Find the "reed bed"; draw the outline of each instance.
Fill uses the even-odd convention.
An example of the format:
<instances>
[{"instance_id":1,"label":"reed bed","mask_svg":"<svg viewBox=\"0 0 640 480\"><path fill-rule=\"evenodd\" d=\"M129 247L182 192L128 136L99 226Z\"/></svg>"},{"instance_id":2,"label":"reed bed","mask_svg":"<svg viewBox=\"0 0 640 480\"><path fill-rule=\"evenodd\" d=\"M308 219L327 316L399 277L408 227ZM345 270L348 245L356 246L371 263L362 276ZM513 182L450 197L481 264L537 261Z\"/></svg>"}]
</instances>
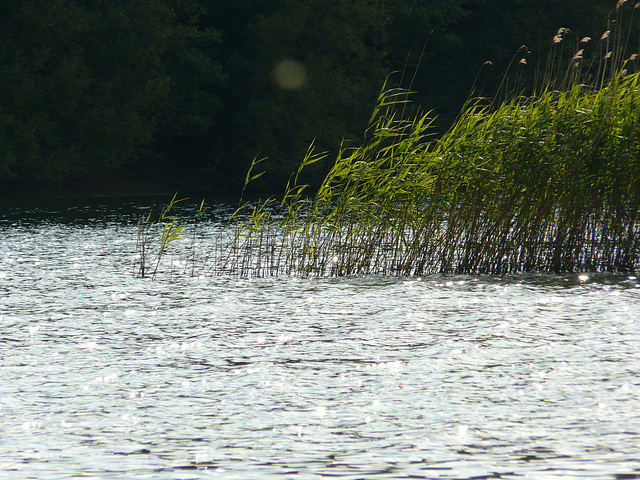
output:
<instances>
[{"instance_id":1,"label":"reed bed","mask_svg":"<svg viewBox=\"0 0 640 480\"><path fill-rule=\"evenodd\" d=\"M578 43L565 71L553 55L566 30L562 28L555 37L547 70L543 87L527 97L513 92L501 103L480 98L470 100L449 132L435 138L431 111L405 116L411 92L384 85L361 146L340 149L334 164L314 195L299 180L302 170L325 157L311 147L287 186L282 201L271 199L240 209L234 217L234 232L221 246L208 273L246 277L281 275L315 276L376 275L417 276L438 273L473 274L503 274L521 272L637 272L640 268L640 79L635 70L638 55L623 56L629 36L609 31L595 44L591 62L586 65L585 38ZM618 38L617 48L609 44L611 38ZM246 181L259 175L252 175L253 164ZM621 15L620 3L614 14Z\"/></svg>"},{"instance_id":2,"label":"reed bed","mask_svg":"<svg viewBox=\"0 0 640 480\"><path fill-rule=\"evenodd\" d=\"M424 275L434 273L485 273L601 271L623 272L638 271L640 252L640 137L638 130L640 111L639 74L628 75L597 90L578 83L566 92L547 90L535 97L518 98L492 109L478 101L470 103L452 129L440 139L430 140L431 117L427 114L403 120L396 117L403 91L384 91L372 121L369 140L361 147L342 152L314 198L306 198L304 188L290 185L282 205L286 213L276 218L261 204L255 207L247 222L239 227L229 247L229 262L216 273L256 276L280 275L327 276L368 274L391 275ZM303 165L314 159L311 151Z\"/></svg>"}]
</instances>

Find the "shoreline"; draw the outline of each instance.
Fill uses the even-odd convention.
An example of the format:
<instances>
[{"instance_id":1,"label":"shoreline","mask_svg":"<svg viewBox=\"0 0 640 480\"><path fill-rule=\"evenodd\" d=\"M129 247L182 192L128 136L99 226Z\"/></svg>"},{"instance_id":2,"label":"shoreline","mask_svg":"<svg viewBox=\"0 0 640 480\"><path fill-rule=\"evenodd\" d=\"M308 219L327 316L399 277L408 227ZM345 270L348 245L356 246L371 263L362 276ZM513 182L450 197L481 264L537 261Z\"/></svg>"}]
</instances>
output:
<instances>
[{"instance_id":1,"label":"shoreline","mask_svg":"<svg viewBox=\"0 0 640 480\"><path fill-rule=\"evenodd\" d=\"M81 171L72 175L58 185L36 184L21 185L11 184L4 186L3 191L0 195L0 200L4 201L84 199L109 199L145 197L158 197L171 196L181 189L178 185L172 186L163 180L142 175L134 170L125 167L117 169L103 168Z\"/></svg>"}]
</instances>

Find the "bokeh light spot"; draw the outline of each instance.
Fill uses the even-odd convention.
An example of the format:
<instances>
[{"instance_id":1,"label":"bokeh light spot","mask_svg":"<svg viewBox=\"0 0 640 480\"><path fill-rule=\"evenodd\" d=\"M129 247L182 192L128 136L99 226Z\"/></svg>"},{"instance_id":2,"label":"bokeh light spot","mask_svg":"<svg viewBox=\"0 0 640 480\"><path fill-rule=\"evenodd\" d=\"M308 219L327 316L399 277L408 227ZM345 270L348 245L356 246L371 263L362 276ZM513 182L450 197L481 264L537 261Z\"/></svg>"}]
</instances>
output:
<instances>
[{"instance_id":1,"label":"bokeh light spot","mask_svg":"<svg viewBox=\"0 0 640 480\"><path fill-rule=\"evenodd\" d=\"M279 62L274 68L272 73L276 86L285 90L295 90L301 88L304 84L306 80L306 71L301 62L286 59Z\"/></svg>"}]
</instances>

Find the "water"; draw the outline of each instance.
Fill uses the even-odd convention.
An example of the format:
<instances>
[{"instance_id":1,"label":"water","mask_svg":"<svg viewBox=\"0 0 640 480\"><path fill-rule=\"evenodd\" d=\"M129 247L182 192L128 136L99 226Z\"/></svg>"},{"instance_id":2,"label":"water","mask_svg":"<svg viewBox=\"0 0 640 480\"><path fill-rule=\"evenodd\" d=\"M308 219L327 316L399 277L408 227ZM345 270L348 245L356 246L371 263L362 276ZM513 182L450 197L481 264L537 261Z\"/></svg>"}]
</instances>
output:
<instances>
[{"instance_id":1,"label":"water","mask_svg":"<svg viewBox=\"0 0 640 480\"><path fill-rule=\"evenodd\" d=\"M339 478L344 479L401 478L640 478L640 281L632 276L585 275L488 277L368 278L321 279L275 278L249 280L160 276L155 280L133 278L136 205L67 205L45 208L4 208L0 222L0 479L132 478L185 479ZM202 230L222 228L213 217Z\"/></svg>"}]
</instances>

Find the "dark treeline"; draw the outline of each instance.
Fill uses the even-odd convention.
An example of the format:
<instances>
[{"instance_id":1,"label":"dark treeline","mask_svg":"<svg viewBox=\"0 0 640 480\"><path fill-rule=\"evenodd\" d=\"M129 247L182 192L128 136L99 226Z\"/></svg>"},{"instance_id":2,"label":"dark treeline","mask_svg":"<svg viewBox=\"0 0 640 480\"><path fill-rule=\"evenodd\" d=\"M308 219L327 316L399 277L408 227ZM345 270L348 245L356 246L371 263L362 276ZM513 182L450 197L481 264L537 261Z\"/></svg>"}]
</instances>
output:
<instances>
[{"instance_id":1,"label":"dark treeline","mask_svg":"<svg viewBox=\"0 0 640 480\"><path fill-rule=\"evenodd\" d=\"M599 37L607 29L608 13L616 5L607 0L446 0L5 0L0 7L0 186L5 194L22 194L47 185L48 191L60 190L69 178L83 179L113 169L164 182L168 187L201 192L239 191L248 165L255 156L268 156L267 173L256 186L278 192L313 140L320 150L336 151L342 141L359 144L380 88L388 74L394 71L391 82L416 91L415 102L436 115L440 132L449 126L473 87L477 94L493 95L506 78L524 82L508 88L527 88L541 69L558 27L570 28L564 43L568 56L583 36ZM327 165L317 164L318 179ZM635 11L632 4L625 13L630 18Z\"/></svg>"}]
</instances>

